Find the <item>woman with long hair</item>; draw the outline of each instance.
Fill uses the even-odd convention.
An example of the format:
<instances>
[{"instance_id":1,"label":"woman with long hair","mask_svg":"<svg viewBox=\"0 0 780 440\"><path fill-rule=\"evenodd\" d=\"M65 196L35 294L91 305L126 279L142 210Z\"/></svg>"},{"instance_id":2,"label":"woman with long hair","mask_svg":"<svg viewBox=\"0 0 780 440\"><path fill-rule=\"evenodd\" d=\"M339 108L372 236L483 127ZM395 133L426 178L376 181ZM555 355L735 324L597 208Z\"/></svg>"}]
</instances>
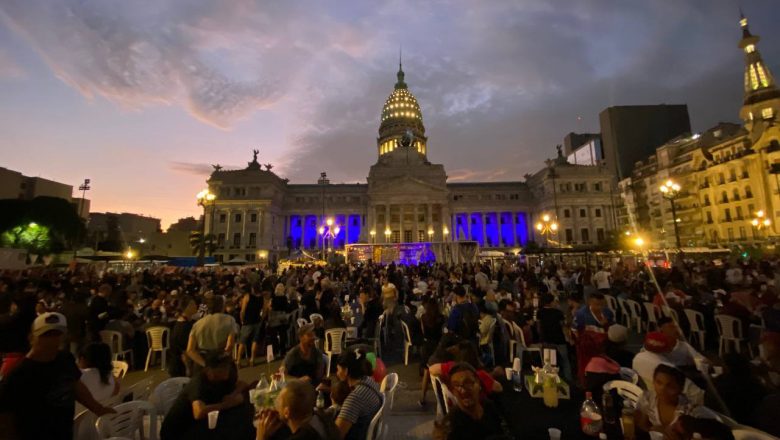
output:
<instances>
[{"instance_id":1,"label":"woman with long hair","mask_svg":"<svg viewBox=\"0 0 780 440\"><path fill-rule=\"evenodd\" d=\"M84 348L78 358L78 365L82 372L80 380L90 391L95 400L99 402L104 401L119 392L120 385L118 380L113 375L113 366L111 360L111 354L110 347L104 343L91 343Z\"/></svg>"}]
</instances>

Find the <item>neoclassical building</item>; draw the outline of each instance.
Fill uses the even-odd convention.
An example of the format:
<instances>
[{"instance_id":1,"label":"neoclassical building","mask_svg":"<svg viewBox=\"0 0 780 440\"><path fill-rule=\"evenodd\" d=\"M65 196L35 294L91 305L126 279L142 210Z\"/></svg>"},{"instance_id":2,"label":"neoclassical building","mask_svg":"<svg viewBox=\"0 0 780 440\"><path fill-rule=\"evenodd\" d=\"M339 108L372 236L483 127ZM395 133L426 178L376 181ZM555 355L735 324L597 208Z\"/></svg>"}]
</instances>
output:
<instances>
[{"instance_id":1,"label":"neoclassical building","mask_svg":"<svg viewBox=\"0 0 780 440\"><path fill-rule=\"evenodd\" d=\"M768 240L775 243L780 232L780 133L777 116L780 111L780 92L757 47L759 37L751 33L746 17L740 17L742 36L737 46L743 51L745 63L744 68L743 101L739 114L743 124L721 123L703 132L681 136L659 147L654 155L636 164L631 176L619 182L621 198L618 202L619 225L627 229L636 228L647 235L657 248L671 248L676 247L674 229L676 223L682 247L717 247L762 244ZM681 189L674 201L674 212L669 200L663 199L659 186L670 179L679 184Z\"/></svg>"},{"instance_id":2,"label":"neoclassical building","mask_svg":"<svg viewBox=\"0 0 780 440\"><path fill-rule=\"evenodd\" d=\"M606 231L615 227L612 193L614 178L603 165L589 166L567 164L559 149L557 160L550 160L541 171L517 181L460 183L447 181L445 166L428 161L428 140L419 103L406 84L404 71L399 67L395 87L383 105L376 144L378 159L370 168L365 184L332 184L324 171L316 184L294 184L272 172L270 165L261 166L256 155L244 170L215 170L208 180L209 188L217 197L211 206L206 206L206 231L218 237L217 259L223 261L239 257L253 262L258 258L279 258L294 249L315 250L325 245L340 249L350 243L449 243L465 241L477 242L481 248L515 252L533 240L540 244L551 242L587 246L603 241ZM535 237L534 222L543 213L561 222L561 230L551 236Z\"/></svg>"}]
</instances>

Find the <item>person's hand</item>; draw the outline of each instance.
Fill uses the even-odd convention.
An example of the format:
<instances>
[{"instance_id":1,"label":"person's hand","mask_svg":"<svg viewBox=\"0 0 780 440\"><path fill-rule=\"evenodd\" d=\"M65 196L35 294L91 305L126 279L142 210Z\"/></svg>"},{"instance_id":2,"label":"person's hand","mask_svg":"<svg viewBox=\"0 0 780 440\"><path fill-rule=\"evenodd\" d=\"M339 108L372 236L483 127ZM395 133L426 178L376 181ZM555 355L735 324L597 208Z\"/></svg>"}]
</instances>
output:
<instances>
[{"instance_id":1,"label":"person's hand","mask_svg":"<svg viewBox=\"0 0 780 440\"><path fill-rule=\"evenodd\" d=\"M258 420L256 432L256 440L266 440L272 436L283 424L279 417L278 413L272 409L263 409L258 416Z\"/></svg>"},{"instance_id":2,"label":"person's hand","mask_svg":"<svg viewBox=\"0 0 780 440\"><path fill-rule=\"evenodd\" d=\"M311 380L310 376L306 375L298 378L299 379L310 383L311 381Z\"/></svg>"}]
</instances>

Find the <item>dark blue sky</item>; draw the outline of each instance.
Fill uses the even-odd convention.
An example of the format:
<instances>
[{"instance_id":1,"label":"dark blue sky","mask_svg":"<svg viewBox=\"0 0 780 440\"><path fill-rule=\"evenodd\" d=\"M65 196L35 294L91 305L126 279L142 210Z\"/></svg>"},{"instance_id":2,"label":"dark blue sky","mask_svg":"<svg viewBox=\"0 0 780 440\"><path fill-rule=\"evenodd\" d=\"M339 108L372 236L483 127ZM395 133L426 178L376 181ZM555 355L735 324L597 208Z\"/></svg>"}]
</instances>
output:
<instances>
[{"instance_id":1,"label":"dark blue sky","mask_svg":"<svg viewBox=\"0 0 780 440\"><path fill-rule=\"evenodd\" d=\"M75 184L85 177L93 179L93 210L120 210L161 216L165 224L198 212L193 197L202 187L212 163L239 167L251 159L251 149L260 148L262 163L275 163L275 171L295 182L314 182L322 170L337 182L363 182L376 156L376 138L381 108L395 81L399 45L403 45L406 80L421 105L429 139L429 159L444 164L452 180L510 180L539 168L568 131L598 131L598 112L610 105L688 103L694 130L703 130L720 121L737 121L742 91L742 55L739 48L738 6L749 16L752 31L763 37L759 47L772 72L780 75L780 0L587 0L323 2L319 1L258 2L247 0L2 0L0 10L0 166Z\"/></svg>"}]
</instances>

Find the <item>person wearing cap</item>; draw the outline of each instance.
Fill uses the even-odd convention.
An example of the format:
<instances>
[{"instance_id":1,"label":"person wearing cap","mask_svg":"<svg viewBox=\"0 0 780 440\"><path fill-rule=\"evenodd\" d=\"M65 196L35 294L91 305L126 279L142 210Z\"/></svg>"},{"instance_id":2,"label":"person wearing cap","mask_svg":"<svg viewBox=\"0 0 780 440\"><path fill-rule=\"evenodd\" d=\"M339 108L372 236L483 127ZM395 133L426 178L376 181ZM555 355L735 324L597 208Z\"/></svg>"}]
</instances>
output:
<instances>
[{"instance_id":1,"label":"person wearing cap","mask_svg":"<svg viewBox=\"0 0 780 440\"><path fill-rule=\"evenodd\" d=\"M81 373L71 352L60 350L64 342L68 324L63 314L46 312L40 315L33 322L31 332L31 348L27 355L11 373L0 382L0 426L7 430L1 433L11 438L32 439L73 439L73 419L76 400L98 416L114 412L96 401L84 383L80 381Z\"/></svg>"},{"instance_id":2,"label":"person wearing cap","mask_svg":"<svg viewBox=\"0 0 780 440\"><path fill-rule=\"evenodd\" d=\"M306 324L298 330L299 343L287 352L284 361L284 366L288 376L299 378L306 380L316 387L322 380L326 373L322 352L315 347L314 324Z\"/></svg>"},{"instance_id":3,"label":"person wearing cap","mask_svg":"<svg viewBox=\"0 0 780 440\"><path fill-rule=\"evenodd\" d=\"M652 387L654 371L657 365L668 362L664 355L670 352L673 346L673 342L662 332L657 331L647 333L644 340L643 349L635 355L632 363L632 367L638 374L648 387Z\"/></svg>"},{"instance_id":4,"label":"person wearing cap","mask_svg":"<svg viewBox=\"0 0 780 440\"><path fill-rule=\"evenodd\" d=\"M625 326L618 324L614 324L609 327L607 334L608 338L605 351L606 355L618 363L622 367L631 368L635 354L630 351L625 349L625 344L627 340L628 330Z\"/></svg>"}]
</instances>

